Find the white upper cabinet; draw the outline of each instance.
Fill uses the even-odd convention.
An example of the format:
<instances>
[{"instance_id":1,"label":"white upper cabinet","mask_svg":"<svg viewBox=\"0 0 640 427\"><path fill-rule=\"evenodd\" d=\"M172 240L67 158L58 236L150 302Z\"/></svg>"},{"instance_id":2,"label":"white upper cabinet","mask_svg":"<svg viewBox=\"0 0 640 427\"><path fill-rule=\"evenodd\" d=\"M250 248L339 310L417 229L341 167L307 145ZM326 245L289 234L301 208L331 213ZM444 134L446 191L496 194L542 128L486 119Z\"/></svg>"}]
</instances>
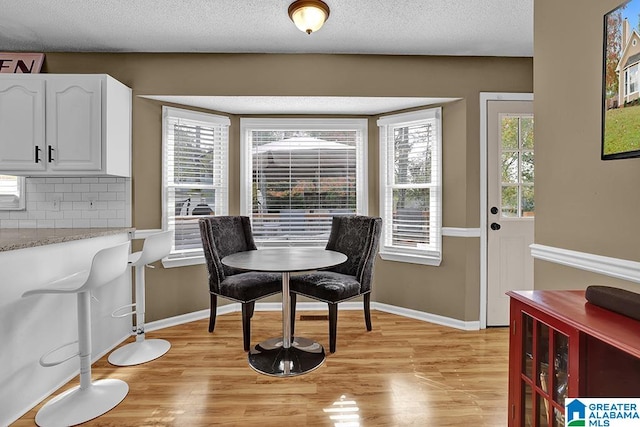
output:
<instances>
[{"instance_id":1,"label":"white upper cabinet","mask_svg":"<svg viewBox=\"0 0 640 427\"><path fill-rule=\"evenodd\" d=\"M131 90L108 75L84 75L27 74L0 76L0 173L23 176L130 176L131 130Z\"/></svg>"}]
</instances>

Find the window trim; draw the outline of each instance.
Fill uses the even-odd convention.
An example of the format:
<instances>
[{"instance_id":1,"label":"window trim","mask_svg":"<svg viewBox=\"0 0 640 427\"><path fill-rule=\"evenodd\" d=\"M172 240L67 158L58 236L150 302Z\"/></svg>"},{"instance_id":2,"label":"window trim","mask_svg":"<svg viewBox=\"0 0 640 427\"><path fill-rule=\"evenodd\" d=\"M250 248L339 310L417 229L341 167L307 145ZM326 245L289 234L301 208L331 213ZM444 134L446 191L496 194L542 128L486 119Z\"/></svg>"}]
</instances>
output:
<instances>
[{"instance_id":1,"label":"window trim","mask_svg":"<svg viewBox=\"0 0 640 427\"><path fill-rule=\"evenodd\" d=\"M387 157L387 142L386 133L389 126L405 125L415 122L431 119L437 119L436 134L436 145L439 161L436 174L437 182L435 188L437 196L437 224L430 224L430 234L437 235L437 250L423 250L408 248L404 249L385 246L384 228L379 253L381 258L385 260L435 266L440 266L442 259L442 238L443 234L442 201L443 186L442 179L443 160L442 151L442 107L435 107L411 112L381 116L377 122L379 129L379 211L385 225L392 223L386 214L386 194L387 190L386 179L393 164Z\"/></svg>"},{"instance_id":2,"label":"window trim","mask_svg":"<svg viewBox=\"0 0 640 427\"><path fill-rule=\"evenodd\" d=\"M209 122L213 125L230 126L230 118L225 116L166 106L162 106L162 230L169 230L169 210L167 196L168 185L167 180L167 143L168 133L167 121L169 117L175 117L190 120ZM180 252L173 252L162 260L163 267L168 268L204 264L205 260L203 250L188 253ZM226 166L223 172L227 184L225 205L227 211L220 214L227 214L229 207L229 139L227 135L226 146ZM175 248L175 235L172 241Z\"/></svg>"},{"instance_id":3,"label":"window trim","mask_svg":"<svg viewBox=\"0 0 640 427\"><path fill-rule=\"evenodd\" d=\"M362 164L357 170L356 181L356 214L361 215L368 215L368 126L369 120L365 118L240 118L240 214L252 217L251 208L252 192L252 158L251 149L248 143L250 131L258 129L265 130L303 130L307 128L317 130L351 130L356 129L362 133L362 145L360 155L356 160ZM297 245L303 247L308 245L298 243Z\"/></svg>"}]
</instances>

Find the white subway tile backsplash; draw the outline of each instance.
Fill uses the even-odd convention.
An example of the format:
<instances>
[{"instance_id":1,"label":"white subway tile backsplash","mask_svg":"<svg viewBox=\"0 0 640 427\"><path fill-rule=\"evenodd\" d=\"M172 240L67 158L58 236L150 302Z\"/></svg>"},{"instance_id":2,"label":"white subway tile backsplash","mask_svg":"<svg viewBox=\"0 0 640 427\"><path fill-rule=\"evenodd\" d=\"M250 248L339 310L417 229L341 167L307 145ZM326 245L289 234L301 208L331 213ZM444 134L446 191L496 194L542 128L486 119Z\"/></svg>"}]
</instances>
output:
<instances>
[{"instance_id":1,"label":"white subway tile backsplash","mask_svg":"<svg viewBox=\"0 0 640 427\"><path fill-rule=\"evenodd\" d=\"M0 228L77 228L126 227L131 225L131 180L127 178L105 177L84 177L52 178L39 177L26 179L26 211L8 211L0 212Z\"/></svg>"},{"instance_id":2,"label":"white subway tile backsplash","mask_svg":"<svg viewBox=\"0 0 640 427\"><path fill-rule=\"evenodd\" d=\"M91 184L90 187L91 192L97 192L95 193L102 192L107 192L108 190L108 184L103 183L99 183L97 184Z\"/></svg>"},{"instance_id":3,"label":"white subway tile backsplash","mask_svg":"<svg viewBox=\"0 0 640 427\"><path fill-rule=\"evenodd\" d=\"M64 183L66 184L56 184L55 187L55 192L60 193L68 192L72 192L73 190L73 184L69 183Z\"/></svg>"},{"instance_id":4,"label":"white subway tile backsplash","mask_svg":"<svg viewBox=\"0 0 640 427\"><path fill-rule=\"evenodd\" d=\"M36 187L36 191L41 193L45 193L54 192L55 190L55 184L37 184Z\"/></svg>"},{"instance_id":5,"label":"white subway tile backsplash","mask_svg":"<svg viewBox=\"0 0 640 427\"><path fill-rule=\"evenodd\" d=\"M81 201L82 199L82 193L77 193L69 192L63 194L63 200L66 201L70 202L77 201Z\"/></svg>"},{"instance_id":6,"label":"white subway tile backsplash","mask_svg":"<svg viewBox=\"0 0 640 427\"><path fill-rule=\"evenodd\" d=\"M90 192L90 184L86 183L82 183L80 184L73 184L73 192L80 193Z\"/></svg>"}]
</instances>

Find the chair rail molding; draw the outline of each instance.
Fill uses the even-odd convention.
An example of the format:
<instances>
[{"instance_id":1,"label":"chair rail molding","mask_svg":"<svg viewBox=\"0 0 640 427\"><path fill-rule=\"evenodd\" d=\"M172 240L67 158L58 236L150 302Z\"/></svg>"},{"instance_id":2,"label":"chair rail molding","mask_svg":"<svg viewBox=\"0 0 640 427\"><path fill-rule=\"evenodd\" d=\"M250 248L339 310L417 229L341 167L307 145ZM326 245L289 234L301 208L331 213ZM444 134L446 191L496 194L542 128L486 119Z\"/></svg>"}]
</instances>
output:
<instances>
[{"instance_id":1,"label":"chair rail molding","mask_svg":"<svg viewBox=\"0 0 640 427\"><path fill-rule=\"evenodd\" d=\"M446 237L481 237L481 232L480 228L471 228L449 227L442 227L442 235Z\"/></svg>"},{"instance_id":2,"label":"chair rail molding","mask_svg":"<svg viewBox=\"0 0 640 427\"><path fill-rule=\"evenodd\" d=\"M637 283L640 283L640 262L633 261L582 252L537 244L532 244L530 247L532 256L536 259L555 263L579 269L604 275Z\"/></svg>"}]
</instances>

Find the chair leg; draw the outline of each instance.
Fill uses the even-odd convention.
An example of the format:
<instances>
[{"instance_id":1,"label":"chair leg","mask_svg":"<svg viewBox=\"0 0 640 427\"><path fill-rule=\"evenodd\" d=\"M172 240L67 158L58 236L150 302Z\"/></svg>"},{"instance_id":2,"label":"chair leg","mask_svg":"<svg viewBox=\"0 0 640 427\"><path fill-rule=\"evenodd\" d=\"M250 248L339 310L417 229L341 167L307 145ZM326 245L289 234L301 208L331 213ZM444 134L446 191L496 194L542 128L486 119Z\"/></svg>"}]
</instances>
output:
<instances>
[{"instance_id":1,"label":"chair leg","mask_svg":"<svg viewBox=\"0 0 640 427\"><path fill-rule=\"evenodd\" d=\"M209 333L213 332L215 326L217 309L217 296L214 294L210 294L210 318L208 331L211 332Z\"/></svg>"},{"instance_id":2,"label":"chair leg","mask_svg":"<svg viewBox=\"0 0 640 427\"><path fill-rule=\"evenodd\" d=\"M367 330L370 331L372 330L371 318L370 309L370 299L371 295L370 293L366 293L365 295L364 293L364 308L365 322Z\"/></svg>"},{"instance_id":3,"label":"chair leg","mask_svg":"<svg viewBox=\"0 0 640 427\"><path fill-rule=\"evenodd\" d=\"M296 304L297 294L293 293L290 293L290 316L291 334L292 338L294 336L295 326L296 308Z\"/></svg>"},{"instance_id":4,"label":"chair leg","mask_svg":"<svg viewBox=\"0 0 640 427\"><path fill-rule=\"evenodd\" d=\"M243 333L244 349L247 353L250 348L250 321L254 310L255 302L254 301L246 303L242 303L242 319Z\"/></svg>"},{"instance_id":5,"label":"chair leg","mask_svg":"<svg viewBox=\"0 0 640 427\"><path fill-rule=\"evenodd\" d=\"M249 312L248 314L249 318L252 318L254 313L255 304L255 300L254 302L248 303L249 304L248 308Z\"/></svg>"},{"instance_id":6,"label":"chair leg","mask_svg":"<svg viewBox=\"0 0 640 427\"><path fill-rule=\"evenodd\" d=\"M329 327L330 349L330 353L334 353L336 349L337 320L338 304L336 303L328 303L329 313Z\"/></svg>"}]
</instances>

